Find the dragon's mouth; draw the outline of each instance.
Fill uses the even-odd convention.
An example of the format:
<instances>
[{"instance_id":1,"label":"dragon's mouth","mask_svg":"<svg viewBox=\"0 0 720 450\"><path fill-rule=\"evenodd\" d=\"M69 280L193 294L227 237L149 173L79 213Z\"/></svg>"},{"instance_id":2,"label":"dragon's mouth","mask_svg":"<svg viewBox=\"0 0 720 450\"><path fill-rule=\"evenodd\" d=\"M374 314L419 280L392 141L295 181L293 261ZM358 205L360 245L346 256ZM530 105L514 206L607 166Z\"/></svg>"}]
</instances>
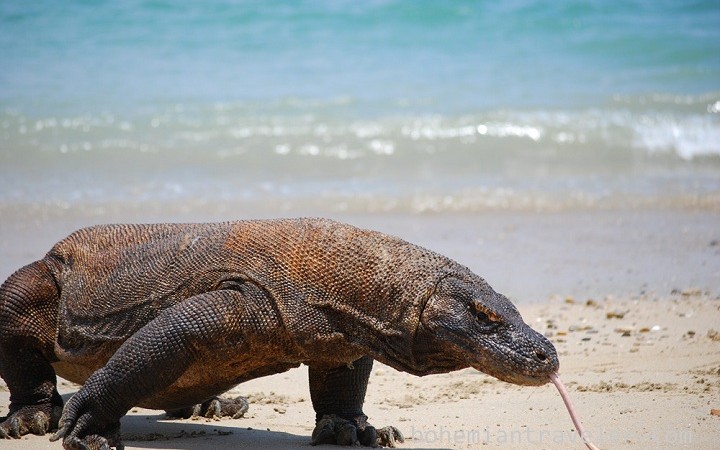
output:
<instances>
[{"instance_id":1,"label":"dragon's mouth","mask_svg":"<svg viewBox=\"0 0 720 450\"><path fill-rule=\"evenodd\" d=\"M472 366L477 370L492 376L502 381L517 385L526 386L541 386L550 382L549 374L554 371L551 371L533 374L528 374L510 371L504 372L490 370L486 367Z\"/></svg>"},{"instance_id":2,"label":"dragon's mouth","mask_svg":"<svg viewBox=\"0 0 720 450\"><path fill-rule=\"evenodd\" d=\"M488 374L502 381L517 385L530 386L541 386L550 382L550 375L558 371L559 367L559 361L554 348L545 346L532 346L535 348L526 352L516 353L507 348L498 351L501 356L497 358L486 358L482 361L477 361L472 365L475 369Z\"/></svg>"}]
</instances>

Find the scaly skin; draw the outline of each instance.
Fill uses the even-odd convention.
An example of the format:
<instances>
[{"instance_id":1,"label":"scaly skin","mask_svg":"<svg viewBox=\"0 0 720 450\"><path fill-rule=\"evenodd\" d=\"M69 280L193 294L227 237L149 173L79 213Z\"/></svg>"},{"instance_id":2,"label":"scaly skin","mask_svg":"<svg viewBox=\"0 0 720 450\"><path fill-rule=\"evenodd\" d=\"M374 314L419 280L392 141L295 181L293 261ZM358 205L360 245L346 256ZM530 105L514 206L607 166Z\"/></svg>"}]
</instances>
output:
<instances>
[{"instance_id":1,"label":"scaly skin","mask_svg":"<svg viewBox=\"0 0 720 450\"><path fill-rule=\"evenodd\" d=\"M322 219L291 219L202 224L110 225L81 229L60 242L43 258L17 271L0 288L0 373L11 393L10 415L0 424L0 437L18 437L27 433L42 434L58 427L65 449L121 447L119 419L133 406L178 411L209 400L239 383L306 364L310 371L310 388L317 426L312 442L374 445L377 433L386 445L399 435L393 427L378 431L368 424L362 408L373 359L418 376L472 367L513 384L543 385L559 365L553 344L526 325L513 305L470 270L447 258L394 237ZM62 401L56 390L56 374L83 385L62 410Z\"/></svg>"}]
</instances>

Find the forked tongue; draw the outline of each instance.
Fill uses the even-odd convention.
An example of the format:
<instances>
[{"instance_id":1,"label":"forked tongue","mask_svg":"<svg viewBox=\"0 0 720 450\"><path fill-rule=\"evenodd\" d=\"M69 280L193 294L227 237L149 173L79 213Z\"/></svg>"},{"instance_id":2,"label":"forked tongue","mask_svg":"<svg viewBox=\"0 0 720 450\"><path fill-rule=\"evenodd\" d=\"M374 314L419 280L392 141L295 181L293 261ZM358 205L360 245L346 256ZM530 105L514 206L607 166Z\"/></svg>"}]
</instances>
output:
<instances>
[{"instance_id":1,"label":"forked tongue","mask_svg":"<svg viewBox=\"0 0 720 450\"><path fill-rule=\"evenodd\" d=\"M559 392L568 411L574 425L579 435L589 450L600 450L593 444L592 444L586 436L584 429L576 412L571 402L567 391L560 379L557 373L552 373L549 377Z\"/></svg>"}]
</instances>

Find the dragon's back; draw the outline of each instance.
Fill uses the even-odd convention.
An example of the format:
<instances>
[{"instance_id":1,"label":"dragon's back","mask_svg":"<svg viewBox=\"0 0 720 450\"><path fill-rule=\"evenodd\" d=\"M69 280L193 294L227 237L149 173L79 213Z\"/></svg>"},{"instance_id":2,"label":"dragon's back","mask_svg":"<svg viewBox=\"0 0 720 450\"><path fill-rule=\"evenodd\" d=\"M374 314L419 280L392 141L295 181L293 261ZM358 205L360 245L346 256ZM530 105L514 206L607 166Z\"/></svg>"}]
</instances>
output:
<instances>
[{"instance_id":1,"label":"dragon's back","mask_svg":"<svg viewBox=\"0 0 720 450\"><path fill-rule=\"evenodd\" d=\"M168 307L196 293L213 289L213 270L220 258L217 251L223 248L230 228L229 224L170 224L124 225L102 225L78 230L54 246L46 258L53 262L54 274L60 288L60 301L58 315L58 339L63 348L89 348L122 342Z\"/></svg>"}]
</instances>

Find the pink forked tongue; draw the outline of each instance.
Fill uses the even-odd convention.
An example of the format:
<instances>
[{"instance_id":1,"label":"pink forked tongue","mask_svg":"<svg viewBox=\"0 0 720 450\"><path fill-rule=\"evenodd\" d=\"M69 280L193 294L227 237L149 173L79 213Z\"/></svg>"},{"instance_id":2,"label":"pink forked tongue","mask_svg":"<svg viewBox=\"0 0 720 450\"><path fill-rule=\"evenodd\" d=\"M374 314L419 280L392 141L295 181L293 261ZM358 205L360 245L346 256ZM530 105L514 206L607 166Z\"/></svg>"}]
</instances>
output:
<instances>
[{"instance_id":1,"label":"pink forked tongue","mask_svg":"<svg viewBox=\"0 0 720 450\"><path fill-rule=\"evenodd\" d=\"M578 433L589 450L599 450L595 445L591 443L585 435L585 431L575 410L570 400L569 395L557 373L552 373L549 377L558 390L568 411Z\"/></svg>"}]
</instances>

